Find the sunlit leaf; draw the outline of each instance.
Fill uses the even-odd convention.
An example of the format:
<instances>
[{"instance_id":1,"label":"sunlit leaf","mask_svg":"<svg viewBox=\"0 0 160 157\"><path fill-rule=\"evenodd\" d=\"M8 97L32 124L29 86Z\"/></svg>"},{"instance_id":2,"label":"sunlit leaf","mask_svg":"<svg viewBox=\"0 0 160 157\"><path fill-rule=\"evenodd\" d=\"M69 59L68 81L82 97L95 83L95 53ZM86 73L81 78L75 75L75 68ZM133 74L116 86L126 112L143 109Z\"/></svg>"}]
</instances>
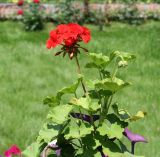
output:
<instances>
[{"instance_id":1,"label":"sunlit leaf","mask_svg":"<svg viewBox=\"0 0 160 157\"><path fill-rule=\"evenodd\" d=\"M93 100L88 96L84 97L83 97L79 99L75 98L73 98L70 102L71 104L76 105L83 108L84 109L90 111L97 111L100 107L100 105L99 105L97 100Z\"/></svg>"},{"instance_id":2,"label":"sunlit leaf","mask_svg":"<svg viewBox=\"0 0 160 157\"><path fill-rule=\"evenodd\" d=\"M73 108L73 106L69 105L60 105L55 107L49 112L49 113L47 117L47 118L53 120L51 121L57 124L61 124L66 121L69 114Z\"/></svg>"},{"instance_id":3,"label":"sunlit leaf","mask_svg":"<svg viewBox=\"0 0 160 157\"><path fill-rule=\"evenodd\" d=\"M98 89L108 90L114 92L115 92L131 84L129 82L125 82L122 80L118 78L112 78L114 79L108 78L105 79L101 81L99 81L95 83L95 87Z\"/></svg>"},{"instance_id":4,"label":"sunlit leaf","mask_svg":"<svg viewBox=\"0 0 160 157\"><path fill-rule=\"evenodd\" d=\"M127 61L135 59L137 57L134 55L129 53L117 51L116 51L110 54L110 60L112 60L117 57L118 58L121 60Z\"/></svg>"},{"instance_id":5,"label":"sunlit leaf","mask_svg":"<svg viewBox=\"0 0 160 157\"><path fill-rule=\"evenodd\" d=\"M81 81L83 76L81 75L79 75L79 77L77 81L73 84L58 91L58 94L57 92L56 96L49 97L48 95L48 97L44 99L43 103L46 105L50 106L51 107L56 106L60 104L61 97L65 94L75 94L76 91L79 85L80 81Z\"/></svg>"},{"instance_id":6,"label":"sunlit leaf","mask_svg":"<svg viewBox=\"0 0 160 157\"><path fill-rule=\"evenodd\" d=\"M82 154L76 155L76 157L102 157L100 153L101 152L99 152L95 150L87 149L89 150L85 150Z\"/></svg>"},{"instance_id":7,"label":"sunlit leaf","mask_svg":"<svg viewBox=\"0 0 160 157\"><path fill-rule=\"evenodd\" d=\"M86 66L88 68L104 68L109 62L109 57L102 54L103 53L97 53L99 54L95 53L89 53L89 56L91 60L91 62L87 63Z\"/></svg>"},{"instance_id":8,"label":"sunlit leaf","mask_svg":"<svg viewBox=\"0 0 160 157\"><path fill-rule=\"evenodd\" d=\"M146 114L146 112L140 111L138 111L136 115L131 116L130 119L132 121L134 121L144 118Z\"/></svg>"},{"instance_id":9,"label":"sunlit leaf","mask_svg":"<svg viewBox=\"0 0 160 157\"><path fill-rule=\"evenodd\" d=\"M40 130L39 135L37 139L39 141L43 140L47 143L49 143L52 139L57 137L58 134L62 127L61 125L57 124L44 124L42 129Z\"/></svg>"},{"instance_id":10,"label":"sunlit leaf","mask_svg":"<svg viewBox=\"0 0 160 157\"><path fill-rule=\"evenodd\" d=\"M83 123L79 121L78 121L75 119L71 119L71 120L68 125L68 127L65 132L65 137L66 139L79 138L84 137L89 134L93 131L93 126L91 124L84 122Z\"/></svg>"},{"instance_id":11,"label":"sunlit leaf","mask_svg":"<svg viewBox=\"0 0 160 157\"><path fill-rule=\"evenodd\" d=\"M116 123L112 124L109 126L106 121L104 121L101 126L96 130L99 131L100 135L105 136L103 135L107 135L110 139L115 138L119 139L122 138L123 133L124 129L121 127L122 126Z\"/></svg>"}]
</instances>

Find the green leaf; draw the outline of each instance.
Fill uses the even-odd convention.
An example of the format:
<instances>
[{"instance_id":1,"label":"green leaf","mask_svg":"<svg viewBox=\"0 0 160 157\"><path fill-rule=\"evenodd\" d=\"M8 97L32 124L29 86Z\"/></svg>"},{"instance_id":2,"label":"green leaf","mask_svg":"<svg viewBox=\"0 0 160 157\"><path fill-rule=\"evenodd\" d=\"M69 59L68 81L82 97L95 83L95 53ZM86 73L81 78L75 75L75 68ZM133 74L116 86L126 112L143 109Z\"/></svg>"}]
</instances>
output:
<instances>
[{"instance_id":1,"label":"green leaf","mask_svg":"<svg viewBox=\"0 0 160 157\"><path fill-rule=\"evenodd\" d=\"M116 103L112 105L113 110L116 115L122 120L127 120L132 116L129 114L130 113L125 110L123 109L118 109L118 107L117 103Z\"/></svg>"},{"instance_id":2,"label":"green leaf","mask_svg":"<svg viewBox=\"0 0 160 157\"><path fill-rule=\"evenodd\" d=\"M97 54L95 53L89 53L89 56L91 60L91 62L86 64L86 68L105 68L105 67L109 62L109 57L104 55L102 55L102 53Z\"/></svg>"},{"instance_id":3,"label":"green leaf","mask_svg":"<svg viewBox=\"0 0 160 157\"><path fill-rule=\"evenodd\" d=\"M115 113L118 117L120 117L121 120L125 120L136 121L140 119L144 118L147 113L142 111L138 111L136 115L131 115L127 110L123 109L118 109L118 105L117 104L113 104L112 107Z\"/></svg>"},{"instance_id":4,"label":"green leaf","mask_svg":"<svg viewBox=\"0 0 160 157\"><path fill-rule=\"evenodd\" d=\"M65 133L65 137L66 139L79 138L84 137L89 134L94 130L92 125L88 123L84 122L80 122L80 121L73 118L72 118L68 125L68 127L65 132L64 135Z\"/></svg>"},{"instance_id":5,"label":"green leaf","mask_svg":"<svg viewBox=\"0 0 160 157\"><path fill-rule=\"evenodd\" d=\"M136 115L131 116L129 119L130 121L134 121L144 118L147 113L142 111L138 111Z\"/></svg>"},{"instance_id":6,"label":"green leaf","mask_svg":"<svg viewBox=\"0 0 160 157\"><path fill-rule=\"evenodd\" d=\"M122 153L121 155L121 150L117 144L110 140L105 140L107 141L101 141L103 149L104 154L108 155L110 157L121 157Z\"/></svg>"},{"instance_id":7,"label":"green leaf","mask_svg":"<svg viewBox=\"0 0 160 157\"><path fill-rule=\"evenodd\" d=\"M108 125L106 120L105 120L100 127L97 128L97 130L100 134L102 136L107 135L107 131L108 132L110 128L109 127L109 123Z\"/></svg>"},{"instance_id":8,"label":"green leaf","mask_svg":"<svg viewBox=\"0 0 160 157\"><path fill-rule=\"evenodd\" d=\"M88 63L84 66L87 68L99 68L95 63L91 62L89 63Z\"/></svg>"},{"instance_id":9,"label":"green leaf","mask_svg":"<svg viewBox=\"0 0 160 157\"><path fill-rule=\"evenodd\" d=\"M88 96L84 97L83 97L79 99L75 98L73 98L70 102L71 104L76 105L86 110L91 111L97 111L100 107L99 103L98 105L98 100L94 100L92 99Z\"/></svg>"},{"instance_id":10,"label":"green leaf","mask_svg":"<svg viewBox=\"0 0 160 157\"><path fill-rule=\"evenodd\" d=\"M67 120L69 114L73 108L73 106L71 105L60 105L55 107L49 112L49 113L47 117L47 118L53 120L51 121L57 124L61 124Z\"/></svg>"},{"instance_id":11,"label":"green leaf","mask_svg":"<svg viewBox=\"0 0 160 157\"><path fill-rule=\"evenodd\" d=\"M131 84L129 82L125 82L122 80L118 78L112 78L114 79L108 78L105 79L100 81L98 81L95 83L95 87L98 89L108 90L112 92L115 92Z\"/></svg>"},{"instance_id":12,"label":"green leaf","mask_svg":"<svg viewBox=\"0 0 160 157\"><path fill-rule=\"evenodd\" d=\"M128 61L132 60L136 58L136 56L132 54L124 52L114 51L116 52L111 53L110 56L110 61L113 61L111 60L116 59L117 64L118 62L118 67L121 68L119 67L124 67L128 65Z\"/></svg>"},{"instance_id":13,"label":"green leaf","mask_svg":"<svg viewBox=\"0 0 160 157\"><path fill-rule=\"evenodd\" d=\"M107 134L110 139L115 138L119 139L122 138L123 132L124 130L120 125L116 124L112 124L110 128L107 133Z\"/></svg>"},{"instance_id":14,"label":"green leaf","mask_svg":"<svg viewBox=\"0 0 160 157\"><path fill-rule=\"evenodd\" d=\"M97 130L98 132L99 130L100 135L105 136L103 135L107 135L109 138L110 139L115 138L119 139L122 138L123 133L124 129L121 127L122 126L116 123L112 124L109 126L109 123L108 125L106 119L102 124Z\"/></svg>"},{"instance_id":15,"label":"green leaf","mask_svg":"<svg viewBox=\"0 0 160 157\"><path fill-rule=\"evenodd\" d=\"M35 142L33 143L25 149L22 153L23 157L39 157L40 152L39 147L40 147L39 143Z\"/></svg>"},{"instance_id":16,"label":"green leaf","mask_svg":"<svg viewBox=\"0 0 160 157\"><path fill-rule=\"evenodd\" d=\"M108 114L106 118L107 118L107 119L110 123L111 124L117 123L119 125L123 128L127 127L128 126L128 122L125 121L120 119L118 116L113 113L112 114Z\"/></svg>"},{"instance_id":17,"label":"green leaf","mask_svg":"<svg viewBox=\"0 0 160 157\"><path fill-rule=\"evenodd\" d=\"M75 155L75 150L73 146L70 144L66 144L62 146L64 147L61 148L61 156L64 157L75 157L74 153Z\"/></svg>"},{"instance_id":18,"label":"green leaf","mask_svg":"<svg viewBox=\"0 0 160 157\"><path fill-rule=\"evenodd\" d=\"M44 106L45 105L49 105L47 106L51 107L55 106L59 104L59 102L56 97L52 96L54 97L51 97L47 96L43 101Z\"/></svg>"},{"instance_id":19,"label":"green leaf","mask_svg":"<svg viewBox=\"0 0 160 157\"><path fill-rule=\"evenodd\" d=\"M101 99L103 97L108 97L112 95L112 92L108 90L104 90L100 89L102 90L99 90L95 91L97 90L92 90L88 91L89 95L92 99Z\"/></svg>"},{"instance_id":20,"label":"green leaf","mask_svg":"<svg viewBox=\"0 0 160 157\"><path fill-rule=\"evenodd\" d=\"M99 146L101 146L101 142L100 144L99 140L96 139L93 134L89 134L84 137L82 139L83 144L87 146L88 148L95 149Z\"/></svg>"},{"instance_id":21,"label":"green leaf","mask_svg":"<svg viewBox=\"0 0 160 157\"><path fill-rule=\"evenodd\" d=\"M83 76L79 75L79 77L77 81L73 84L68 87L66 87L58 91L59 92L55 95L57 96L49 97L48 95L48 97L44 99L43 103L45 104L43 105L47 105L51 107L56 106L60 104L61 98L64 94L74 94L76 91L79 85L80 81L81 81Z\"/></svg>"},{"instance_id":22,"label":"green leaf","mask_svg":"<svg viewBox=\"0 0 160 157\"><path fill-rule=\"evenodd\" d=\"M80 154L75 157L101 157L101 155L98 151L94 150L92 150L88 149L90 150L86 150L81 154Z\"/></svg>"},{"instance_id":23,"label":"green leaf","mask_svg":"<svg viewBox=\"0 0 160 157\"><path fill-rule=\"evenodd\" d=\"M118 112L121 119L123 120L127 120L131 117L130 113L126 110L122 109L121 108Z\"/></svg>"},{"instance_id":24,"label":"green leaf","mask_svg":"<svg viewBox=\"0 0 160 157\"><path fill-rule=\"evenodd\" d=\"M71 85L72 86L66 87L62 89L58 92L56 97L57 97L58 100L60 100L63 95L66 94L74 94L76 91L78 87L81 80L82 80L82 76L78 78L78 81Z\"/></svg>"},{"instance_id":25,"label":"green leaf","mask_svg":"<svg viewBox=\"0 0 160 157\"><path fill-rule=\"evenodd\" d=\"M52 124L44 124L43 128L40 130L39 135L37 139L37 141L41 142L39 141L43 140L47 143L51 142L50 141L58 136L59 132L62 128L62 125Z\"/></svg>"},{"instance_id":26,"label":"green leaf","mask_svg":"<svg viewBox=\"0 0 160 157\"><path fill-rule=\"evenodd\" d=\"M116 51L110 54L110 60L112 60L116 58L117 58L124 61L129 61L134 59L137 57L134 55L129 53L117 51Z\"/></svg>"}]
</instances>

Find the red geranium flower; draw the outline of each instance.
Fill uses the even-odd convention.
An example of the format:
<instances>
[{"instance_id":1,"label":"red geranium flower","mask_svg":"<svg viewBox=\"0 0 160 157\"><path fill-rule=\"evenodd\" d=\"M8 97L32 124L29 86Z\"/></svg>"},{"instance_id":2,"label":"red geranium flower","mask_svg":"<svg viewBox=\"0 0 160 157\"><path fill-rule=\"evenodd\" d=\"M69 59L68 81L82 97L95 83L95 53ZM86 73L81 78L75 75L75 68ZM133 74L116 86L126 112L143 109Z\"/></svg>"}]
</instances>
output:
<instances>
[{"instance_id":1,"label":"red geranium flower","mask_svg":"<svg viewBox=\"0 0 160 157\"><path fill-rule=\"evenodd\" d=\"M7 157L12 157L12 155L21 155L21 150L15 145L13 145L13 146L6 151L5 151L4 155Z\"/></svg>"},{"instance_id":2,"label":"red geranium flower","mask_svg":"<svg viewBox=\"0 0 160 157\"><path fill-rule=\"evenodd\" d=\"M22 6L24 4L24 0L19 0L17 3L18 6Z\"/></svg>"},{"instance_id":3,"label":"red geranium flower","mask_svg":"<svg viewBox=\"0 0 160 157\"><path fill-rule=\"evenodd\" d=\"M21 9L20 8L17 12L18 15L23 15L24 11Z\"/></svg>"},{"instance_id":4,"label":"red geranium flower","mask_svg":"<svg viewBox=\"0 0 160 157\"><path fill-rule=\"evenodd\" d=\"M48 49L53 48L54 48L59 45L62 45L61 51L55 54L57 55L61 54L63 52L64 56L67 52L68 53L70 58L72 59L79 51L78 49L81 48L86 51L88 51L87 50L79 46L81 45L77 44L82 41L85 43L88 43L90 40L91 39L90 30L87 28L74 23L69 23L71 24L63 24L59 25L56 29L51 31L50 34L50 38L48 40L46 45Z\"/></svg>"},{"instance_id":5,"label":"red geranium flower","mask_svg":"<svg viewBox=\"0 0 160 157\"><path fill-rule=\"evenodd\" d=\"M40 0L33 0L33 3L38 3L36 4L40 3Z\"/></svg>"}]
</instances>

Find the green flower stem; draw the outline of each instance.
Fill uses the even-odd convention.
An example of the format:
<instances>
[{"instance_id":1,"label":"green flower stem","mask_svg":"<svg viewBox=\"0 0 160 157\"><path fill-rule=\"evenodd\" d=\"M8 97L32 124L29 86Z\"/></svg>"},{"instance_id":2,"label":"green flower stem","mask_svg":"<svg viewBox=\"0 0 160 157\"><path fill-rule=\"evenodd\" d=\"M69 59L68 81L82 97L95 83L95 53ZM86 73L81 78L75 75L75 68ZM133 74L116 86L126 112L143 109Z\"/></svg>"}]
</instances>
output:
<instances>
[{"instance_id":1,"label":"green flower stem","mask_svg":"<svg viewBox=\"0 0 160 157\"><path fill-rule=\"evenodd\" d=\"M113 96L114 95L110 96L108 106L107 104L107 109L106 113L108 113L110 107L112 102Z\"/></svg>"},{"instance_id":2,"label":"green flower stem","mask_svg":"<svg viewBox=\"0 0 160 157\"><path fill-rule=\"evenodd\" d=\"M96 127L94 123L93 117L93 113L91 112L90 111L91 123L92 127L93 125L94 132L96 132Z\"/></svg>"},{"instance_id":3,"label":"green flower stem","mask_svg":"<svg viewBox=\"0 0 160 157\"><path fill-rule=\"evenodd\" d=\"M102 81L103 78L101 74L101 72L99 68L98 69L100 78Z\"/></svg>"},{"instance_id":4,"label":"green flower stem","mask_svg":"<svg viewBox=\"0 0 160 157\"><path fill-rule=\"evenodd\" d=\"M100 106L102 106L101 109L100 119L100 123L102 123L105 118L105 117L108 113L110 107L112 103L113 97L113 95L112 95L108 98L109 97L104 97L104 100L102 105ZM112 75L111 76L112 81L116 75L117 71L118 71L118 67L117 67L116 63L115 63ZM100 78L102 78L103 80L103 78L100 72L100 70L99 68Z\"/></svg>"},{"instance_id":5,"label":"green flower stem","mask_svg":"<svg viewBox=\"0 0 160 157\"><path fill-rule=\"evenodd\" d=\"M83 120L83 118L82 113L80 107L79 108L80 115L82 122ZM78 98L76 92L74 93L76 98Z\"/></svg>"},{"instance_id":6,"label":"green flower stem","mask_svg":"<svg viewBox=\"0 0 160 157\"><path fill-rule=\"evenodd\" d=\"M131 142L131 153L134 154L135 143L133 142Z\"/></svg>"},{"instance_id":7,"label":"green flower stem","mask_svg":"<svg viewBox=\"0 0 160 157\"><path fill-rule=\"evenodd\" d=\"M100 121L98 122L102 123L105 118L105 117L107 113L106 111L107 111L108 102L108 98L106 97L104 97L104 99L101 110Z\"/></svg>"},{"instance_id":8,"label":"green flower stem","mask_svg":"<svg viewBox=\"0 0 160 157\"><path fill-rule=\"evenodd\" d=\"M78 69L78 73L81 74L82 74L81 71L80 65L78 59L77 55L76 57L75 55L76 61L76 62ZM81 80L81 82L82 86L85 96L87 92L85 86L83 82L83 80Z\"/></svg>"},{"instance_id":9,"label":"green flower stem","mask_svg":"<svg viewBox=\"0 0 160 157\"><path fill-rule=\"evenodd\" d=\"M116 74L118 70L117 64L115 63L112 75L111 76L112 81L116 75Z\"/></svg>"}]
</instances>

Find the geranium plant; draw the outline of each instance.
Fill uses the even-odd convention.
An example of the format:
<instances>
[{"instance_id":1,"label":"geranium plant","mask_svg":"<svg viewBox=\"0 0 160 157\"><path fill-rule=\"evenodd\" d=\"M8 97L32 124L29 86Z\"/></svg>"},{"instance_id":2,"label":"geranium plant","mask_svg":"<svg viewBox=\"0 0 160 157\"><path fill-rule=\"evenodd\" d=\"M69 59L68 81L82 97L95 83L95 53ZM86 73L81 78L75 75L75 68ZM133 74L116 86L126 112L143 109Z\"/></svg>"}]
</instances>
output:
<instances>
[{"instance_id":1,"label":"geranium plant","mask_svg":"<svg viewBox=\"0 0 160 157\"><path fill-rule=\"evenodd\" d=\"M63 157L134 157L135 149L135 144L138 142L147 142L143 136L132 133L128 128L130 123L144 117L145 113L139 110L135 115L130 114L127 110L119 108L119 104L114 99L115 94L131 84L117 77L118 71L126 67L130 61L134 60L135 56L131 54L117 51L112 53L108 56L102 54L88 53L88 50L80 45L81 42L88 43L91 39L90 30L77 24L69 23L71 24L64 24L60 25L54 30L50 31L50 36L47 42L47 48L51 49L60 46L60 51L55 54L64 56L68 55L70 60L74 60L77 66L78 72L77 80L73 84L58 91L56 95L44 99L44 104L49 106L50 110L45 123L40 131L36 141L23 152L23 156L28 157L54 157L58 156ZM81 65L79 62L78 57L81 51L84 51L89 60L85 67L89 69L91 68L95 69L95 72L98 72L99 78L93 78L93 80L85 80L85 76L81 73ZM129 149L123 144L122 139L126 136L131 142L131 149ZM68 95L68 103L64 104L63 97L64 95ZM80 90L83 92L76 92Z\"/></svg>"},{"instance_id":2,"label":"geranium plant","mask_svg":"<svg viewBox=\"0 0 160 157\"><path fill-rule=\"evenodd\" d=\"M19 0L17 3L17 4L20 8L17 12L18 15L21 16L22 21L24 24L25 30L30 31L42 30L44 27L42 14L43 16L44 14L40 5L40 0L33 0L32 2L28 3L28 2L23 0Z\"/></svg>"}]
</instances>

